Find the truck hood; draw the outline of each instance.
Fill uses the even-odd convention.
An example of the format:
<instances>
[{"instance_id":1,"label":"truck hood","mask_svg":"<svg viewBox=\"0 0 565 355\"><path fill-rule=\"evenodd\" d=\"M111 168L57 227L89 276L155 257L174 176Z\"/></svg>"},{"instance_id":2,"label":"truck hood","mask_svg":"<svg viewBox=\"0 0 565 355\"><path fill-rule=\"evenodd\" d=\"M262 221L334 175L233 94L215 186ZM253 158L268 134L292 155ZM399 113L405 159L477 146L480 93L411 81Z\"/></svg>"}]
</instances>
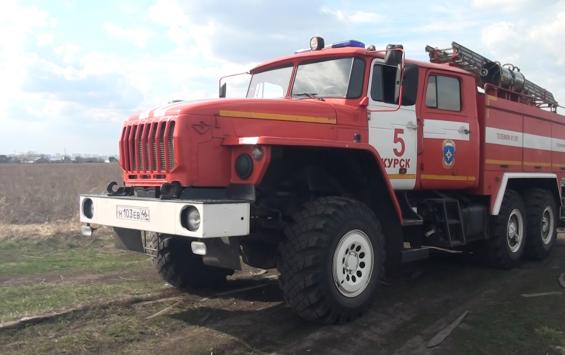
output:
<instances>
[{"instance_id":1,"label":"truck hood","mask_svg":"<svg viewBox=\"0 0 565 355\"><path fill-rule=\"evenodd\" d=\"M211 99L209 100L183 101L169 104L158 107L130 116L128 121L135 121L170 116L196 115L209 116L222 115L222 113L228 113L258 115L281 114L292 115L298 117L302 116L307 117L311 117L336 121L336 111L332 104L323 101L308 99L301 100L291 99Z\"/></svg>"}]
</instances>

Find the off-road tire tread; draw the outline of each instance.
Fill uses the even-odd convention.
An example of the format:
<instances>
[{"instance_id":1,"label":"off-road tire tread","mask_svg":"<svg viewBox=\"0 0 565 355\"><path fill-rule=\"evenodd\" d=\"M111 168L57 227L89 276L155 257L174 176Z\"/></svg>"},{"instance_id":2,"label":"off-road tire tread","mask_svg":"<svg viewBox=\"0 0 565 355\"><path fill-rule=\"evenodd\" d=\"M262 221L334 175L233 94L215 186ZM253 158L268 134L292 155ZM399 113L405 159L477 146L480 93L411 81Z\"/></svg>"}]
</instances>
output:
<instances>
[{"instance_id":1,"label":"off-road tire tread","mask_svg":"<svg viewBox=\"0 0 565 355\"><path fill-rule=\"evenodd\" d=\"M356 200L344 197L323 197L304 204L303 208L292 216L292 222L285 230L286 238L279 247L279 255L277 266L280 272L279 282L286 302L302 319L328 324L347 322L357 317L366 310L371 302L366 302L362 307L354 311L341 307L337 307L327 298L332 296L323 291L322 285L324 274L323 256L329 247L336 230L347 216L358 215L374 222L374 227L377 231L375 236L377 243L374 247L375 259L381 262L375 262L373 271L379 277L384 275L385 241L380 224L374 214L367 206Z\"/></svg>"},{"instance_id":2,"label":"off-road tire tread","mask_svg":"<svg viewBox=\"0 0 565 355\"><path fill-rule=\"evenodd\" d=\"M510 269L517 266L520 262L519 258L513 260L510 256L506 238L507 232L506 230L508 217L511 211L516 207L521 208L523 218L525 225L525 232L527 229L527 217L525 211L524 203L519 193L516 191L508 189L505 194L498 216L492 216L490 232L491 236L485 243L483 253L486 263L493 267L504 269ZM521 253L525 249L522 247Z\"/></svg>"},{"instance_id":3,"label":"off-road tire tread","mask_svg":"<svg viewBox=\"0 0 565 355\"><path fill-rule=\"evenodd\" d=\"M549 191L539 188L533 188L524 192L524 198L526 206L527 216L527 227L525 253L526 257L536 260L541 260L547 257L549 254L555 241L557 225L554 225L554 231L553 240L550 244L549 248L545 249L540 235L541 227L541 214L547 205L549 204L553 207L554 217L556 221L557 217L556 205L553 196Z\"/></svg>"},{"instance_id":4,"label":"off-road tire tread","mask_svg":"<svg viewBox=\"0 0 565 355\"><path fill-rule=\"evenodd\" d=\"M190 252L190 240L183 237L165 236L159 236L157 246L157 255L153 260L161 277L167 282L178 289L185 290L210 289L216 288L222 286L226 280L226 276L232 273L232 270L217 268L203 264L201 257Z\"/></svg>"}]
</instances>

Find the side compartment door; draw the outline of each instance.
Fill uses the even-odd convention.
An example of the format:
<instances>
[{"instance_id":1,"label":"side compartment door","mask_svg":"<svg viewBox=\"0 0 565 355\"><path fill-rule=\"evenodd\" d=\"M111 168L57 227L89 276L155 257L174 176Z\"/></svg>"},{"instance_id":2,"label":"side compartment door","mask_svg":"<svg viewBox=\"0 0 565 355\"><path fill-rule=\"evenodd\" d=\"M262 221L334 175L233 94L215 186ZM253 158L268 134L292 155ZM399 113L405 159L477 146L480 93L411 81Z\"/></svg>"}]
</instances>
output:
<instances>
[{"instance_id":1,"label":"side compartment door","mask_svg":"<svg viewBox=\"0 0 565 355\"><path fill-rule=\"evenodd\" d=\"M369 142L379 153L393 188L399 190L410 190L415 188L416 184L418 149L418 126L416 115L415 105L409 106L402 106L399 110L393 111L397 106L397 101L399 93L399 83L400 75L397 67L385 65L381 59L375 59L372 63L369 90L369 110L383 110L369 113Z\"/></svg>"}]
</instances>

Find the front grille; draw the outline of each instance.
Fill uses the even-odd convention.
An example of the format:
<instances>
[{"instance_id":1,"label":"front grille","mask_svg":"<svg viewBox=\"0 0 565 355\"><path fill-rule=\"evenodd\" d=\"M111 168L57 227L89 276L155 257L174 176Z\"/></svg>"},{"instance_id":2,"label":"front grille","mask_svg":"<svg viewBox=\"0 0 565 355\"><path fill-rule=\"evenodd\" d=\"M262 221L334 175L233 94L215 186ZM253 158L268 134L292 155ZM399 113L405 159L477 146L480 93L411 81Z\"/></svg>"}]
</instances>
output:
<instances>
[{"instance_id":1,"label":"front grille","mask_svg":"<svg viewBox=\"0 0 565 355\"><path fill-rule=\"evenodd\" d=\"M135 174L142 174L139 178L162 178L163 173L171 171L175 167L174 138L175 121L162 121L139 124L127 125L124 127L120 141L120 152L122 168L129 173L131 178L138 178ZM155 174L158 176L151 176Z\"/></svg>"}]
</instances>

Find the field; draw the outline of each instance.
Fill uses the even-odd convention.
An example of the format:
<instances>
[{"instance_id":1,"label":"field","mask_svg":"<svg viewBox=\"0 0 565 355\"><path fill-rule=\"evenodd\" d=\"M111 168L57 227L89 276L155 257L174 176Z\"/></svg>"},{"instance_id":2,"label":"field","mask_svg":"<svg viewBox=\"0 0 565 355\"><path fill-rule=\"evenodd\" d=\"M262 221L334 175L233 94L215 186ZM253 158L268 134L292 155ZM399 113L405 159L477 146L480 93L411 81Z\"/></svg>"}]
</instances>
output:
<instances>
[{"instance_id":1,"label":"field","mask_svg":"<svg viewBox=\"0 0 565 355\"><path fill-rule=\"evenodd\" d=\"M77 216L78 193L101 193L105 191L108 183L112 181L122 182L120 168L115 164L0 164L0 223L7 224L52 223L63 221L67 221Z\"/></svg>"},{"instance_id":2,"label":"field","mask_svg":"<svg viewBox=\"0 0 565 355\"><path fill-rule=\"evenodd\" d=\"M404 266L383 285L378 300L365 316L348 325L322 327L302 322L284 305L276 280L276 272L247 269L234 275L222 291L195 295L179 292L160 280L148 257L114 249L110 231L102 229L92 238L80 237L76 213L77 193L103 191L108 180L119 180L119 169L114 165L24 165L0 166L0 346L1 352L9 354L66 353L182 353L205 354L290 353L475 354L565 354L565 291L557 280L565 270L565 238L560 237L552 256L543 262L525 262L518 270L502 271L486 268L461 255L439 255L429 260ZM459 326L438 346L429 349L427 342L465 312L469 312Z\"/></svg>"}]
</instances>

